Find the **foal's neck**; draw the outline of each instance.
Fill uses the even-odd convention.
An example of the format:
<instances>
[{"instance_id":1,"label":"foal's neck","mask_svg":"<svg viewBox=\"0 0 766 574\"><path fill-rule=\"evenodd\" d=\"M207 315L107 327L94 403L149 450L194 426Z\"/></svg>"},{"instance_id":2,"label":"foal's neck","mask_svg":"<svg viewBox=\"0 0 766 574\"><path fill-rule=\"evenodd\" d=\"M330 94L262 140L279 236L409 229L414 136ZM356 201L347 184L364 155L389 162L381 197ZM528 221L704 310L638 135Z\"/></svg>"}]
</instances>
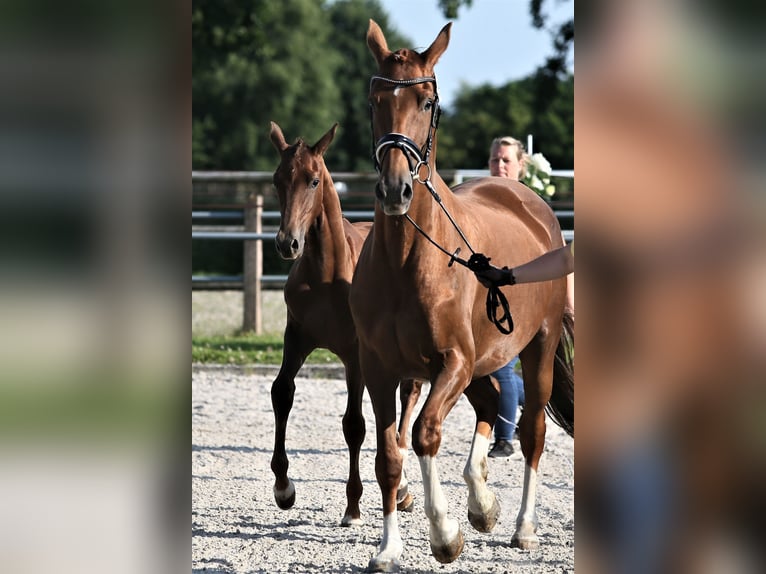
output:
<instances>
[{"instance_id":1,"label":"foal's neck","mask_svg":"<svg viewBox=\"0 0 766 574\"><path fill-rule=\"evenodd\" d=\"M312 257L319 265L319 272L323 280L328 280L338 278L350 278L353 273L353 264L349 264L348 247L344 229L342 212L339 199L329 172L325 169L322 178L322 204L320 213L313 223L309 239L316 240L316 244L309 247L312 252Z\"/></svg>"}]
</instances>

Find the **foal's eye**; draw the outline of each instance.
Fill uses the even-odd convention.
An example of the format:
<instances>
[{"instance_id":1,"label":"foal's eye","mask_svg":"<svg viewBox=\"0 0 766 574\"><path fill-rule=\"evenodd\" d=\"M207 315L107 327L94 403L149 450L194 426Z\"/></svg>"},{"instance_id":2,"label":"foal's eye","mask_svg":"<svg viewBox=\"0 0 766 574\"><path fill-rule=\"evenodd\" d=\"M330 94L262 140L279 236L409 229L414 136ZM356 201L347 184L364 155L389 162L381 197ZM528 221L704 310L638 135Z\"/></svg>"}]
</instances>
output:
<instances>
[{"instance_id":1,"label":"foal's eye","mask_svg":"<svg viewBox=\"0 0 766 574\"><path fill-rule=\"evenodd\" d=\"M315 188L319 185L320 181L318 178L315 178L311 183L311 187L314 188Z\"/></svg>"},{"instance_id":2,"label":"foal's eye","mask_svg":"<svg viewBox=\"0 0 766 574\"><path fill-rule=\"evenodd\" d=\"M431 99L427 100L426 101L424 105L424 111L430 111L433 106L433 100L429 100Z\"/></svg>"}]
</instances>

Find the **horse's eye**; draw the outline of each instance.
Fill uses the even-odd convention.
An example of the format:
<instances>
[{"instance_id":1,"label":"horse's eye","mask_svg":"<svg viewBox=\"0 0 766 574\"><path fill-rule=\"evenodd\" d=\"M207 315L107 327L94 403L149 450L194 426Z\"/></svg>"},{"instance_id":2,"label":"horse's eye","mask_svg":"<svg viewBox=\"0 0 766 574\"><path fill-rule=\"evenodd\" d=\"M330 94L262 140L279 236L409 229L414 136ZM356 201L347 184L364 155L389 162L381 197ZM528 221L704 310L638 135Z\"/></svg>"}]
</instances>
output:
<instances>
[{"instance_id":1,"label":"horse's eye","mask_svg":"<svg viewBox=\"0 0 766 574\"><path fill-rule=\"evenodd\" d=\"M320 181L318 178L315 178L311 183L311 187L314 188L315 188L319 185Z\"/></svg>"},{"instance_id":2,"label":"horse's eye","mask_svg":"<svg viewBox=\"0 0 766 574\"><path fill-rule=\"evenodd\" d=\"M429 100L431 99L427 100L426 101L424 105L424 111L430 111L433 105L433 100Z\"/></svg>"}]
</instances>

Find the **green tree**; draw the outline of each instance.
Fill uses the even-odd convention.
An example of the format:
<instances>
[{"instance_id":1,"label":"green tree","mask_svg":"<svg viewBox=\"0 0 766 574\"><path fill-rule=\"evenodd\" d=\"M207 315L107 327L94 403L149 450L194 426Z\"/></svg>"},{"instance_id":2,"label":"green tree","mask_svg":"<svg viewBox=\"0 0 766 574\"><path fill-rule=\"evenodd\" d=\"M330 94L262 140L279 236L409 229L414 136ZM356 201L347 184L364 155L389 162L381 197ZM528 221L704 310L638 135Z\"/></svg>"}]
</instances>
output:
<instances>
[{"instance_id":1,"label":"green tree","mask_svg":"<svg viewBox=\"0 0 766 574\"><path fill-rule=\"evenodd\" d=\"M270 170L274 168L274 153L267 136L270 119L276 121L289 133L318 137L339 117L342 104L335 79L342 64L337 51L327 49L333 31L323 3L309 0L193 0L192 11L193 168L197 169Z\"/></svg>"},{"instance_id":2,"label":"green tree","mask_svg":"<svg viewBox=\"0 0 766 574\"><path fill-rule=\"evenodd\" d=\"M388 17L377 0L339 0L329 6L329 16L334 33L331 48L337 51L343 63L335 79L341 103L341 111L337 119L340 124L337 137L327 154L327 163L333 171L371 171L373 167L371 158L372 150L369 109L367 98L370 77L375 73L375 62L366 45L366 34L370 19L375 20L383 29L391 49L410 46L411 42L389 26Z\"/></svg>"},{"instance_id":3,"label":"green tree","mask_svg":"<svg viewBox=\"0 0 766 574\"><path fill-rule=\"evenodd\" d=\"M555 93L547 101L540 101L537 96L538 79L536 75L498 87L485 84L475 88L462 87L451 110L444 111L439 130L439 168L486 168L490 141L496 136L511 135L523 140L527 134L533 134L535 150L542 151L556 169L569 169L573 167L573 97L574 81L572 76L555 84Z\"/></svg>"}]
</instances>

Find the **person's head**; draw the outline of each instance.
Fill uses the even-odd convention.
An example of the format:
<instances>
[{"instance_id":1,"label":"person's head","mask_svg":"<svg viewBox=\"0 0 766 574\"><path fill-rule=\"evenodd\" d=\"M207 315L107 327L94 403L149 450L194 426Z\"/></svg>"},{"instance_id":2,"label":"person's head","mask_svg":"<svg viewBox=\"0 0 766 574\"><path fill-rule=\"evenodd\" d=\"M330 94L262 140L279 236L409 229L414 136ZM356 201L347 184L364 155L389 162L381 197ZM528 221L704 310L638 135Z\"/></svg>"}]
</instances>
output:
<instances>
[{"instance_id":1,"label":"person's head","mask_svg":"<svg viewBox=\"0 0 766 574\"><path fill-rule=\"evenodd\" d=\"M493 176L505 177L517 180L524 176L526 169L527 154L522 143L518 140L508 136L495 138L491 143L489 157L489 164L490 174Z\"/></svg>"}]
</instances>

